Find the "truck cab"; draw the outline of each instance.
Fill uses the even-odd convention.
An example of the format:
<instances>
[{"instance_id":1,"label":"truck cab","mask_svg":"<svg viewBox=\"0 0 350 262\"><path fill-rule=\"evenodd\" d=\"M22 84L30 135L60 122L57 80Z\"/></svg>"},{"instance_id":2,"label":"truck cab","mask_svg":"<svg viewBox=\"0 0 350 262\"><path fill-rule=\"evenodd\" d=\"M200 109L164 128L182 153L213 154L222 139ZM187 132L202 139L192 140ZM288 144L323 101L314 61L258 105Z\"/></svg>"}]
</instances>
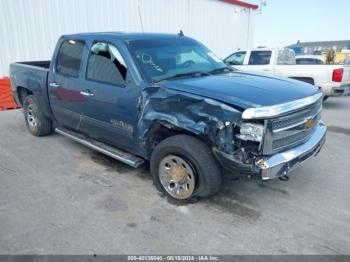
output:
<instances>
[{"instance_id":1,"label":"truck cab","mask_svg":"<svg viewBox=\"0 0 350 262\"><path fill-rule=\"evenodd\" d=\"M275 65L291 65L296 64L296 61L294 51L290 49L278 48L259 48L255 49L243 51L239 51L234 53L225 59L228 64L242 68L256 72L275 74Z\"/></svg>"},{"instance_id":2,"label":"truck cab","mask_svg":"<svg viewBox=\"0 0 350 262\"><path fill-rule=\"evenodd\" d=\"M54 131L82 144L134 167L149 162L154 183L158 190L178 201L187 202L197 198L209 197L220 191L223 169L253 178L266 180L286 176L290 170L319 152L325 140L326 128L320 119L322 106L322 93L314 86L297 81L241 72L228 66L206 47L194 39L182 35L143 33L87 33L62 36L59 40L51 61L20 62L9 65L14 98L23 106L25 121L30 132L36 136L47 135Z\"/></svg>"},{"instance_id":3,"label":"truck cab","mask_svg":"<svg viewBox=\"0 0 350 262\"><path fill-rule=\"evenodd\" d=\"M128 67L130 63L127 56L121 54L125 47L118 40L112 41L107 41L103 38L76 37L72 36L61 38L52 60L57 62L51 64L48 79L49 87L48 94L52 112L57 122L64 123L66 127L75 130L79 130L93 138L109 141L117 145L131 149L136 146L135 132L140 112L139 107L141 91L138 87L140 78L135 69Z\"/></svg>"}]
</instances>

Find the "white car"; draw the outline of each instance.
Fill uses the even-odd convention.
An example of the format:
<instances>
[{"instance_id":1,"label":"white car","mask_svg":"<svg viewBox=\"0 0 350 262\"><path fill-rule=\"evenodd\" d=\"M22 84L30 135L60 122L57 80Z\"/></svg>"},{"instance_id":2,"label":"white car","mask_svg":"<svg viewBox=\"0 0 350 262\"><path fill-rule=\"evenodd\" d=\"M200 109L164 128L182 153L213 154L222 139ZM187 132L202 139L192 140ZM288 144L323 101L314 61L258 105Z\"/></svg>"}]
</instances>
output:
<instances>
[{"instance_id":1,"label":"white car","mask_svg":"<svg viewBox=\"0 0 350 262\"><path fill-rule=\"evenodd\" d=\"M344 61L345 66L346 65L350 65L350 57L347 57Z\"/></svg>"},{"instance_id":2,"label":"white car","mask_svg":"<svg viewBox=\"0 0 350 262\"><path fill-rule=\"evenodd\" d=\"M315 64L313 65L320 64L325 64L325 61L323 56L321 55L300 55L296 56L296 64Z\"/></svg>"},{"instance_id":3,"label":"white car","mask_svg":"<svg viewBox=\"0 0 350 262\"><path fill-rule=\"evenodd\" d=\"M272 75L286 77L306 82L315 85L321 89L326 99L329 96L341 96L350 94L350 65L324 65L296 64L295 54L293 50L284 48L257 48L259 49L237 51L223 60L228 64L242 71L255 72L259 72Z\"/></svg>"}]
</instances>

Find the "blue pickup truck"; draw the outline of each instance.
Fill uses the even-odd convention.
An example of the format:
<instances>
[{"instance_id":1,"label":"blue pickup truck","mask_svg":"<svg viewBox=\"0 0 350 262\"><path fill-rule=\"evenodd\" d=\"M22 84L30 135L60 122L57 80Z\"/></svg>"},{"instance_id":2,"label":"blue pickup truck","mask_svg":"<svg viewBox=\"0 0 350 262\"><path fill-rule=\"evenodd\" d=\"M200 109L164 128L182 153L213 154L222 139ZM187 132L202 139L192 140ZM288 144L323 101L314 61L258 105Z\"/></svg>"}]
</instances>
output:
<instances>
[{"instance_id":1,"label":"blue pickup truck","mask_svg":"<svg viewBox=\"0 0 350 262\"><path fill-rule=\"evenodd\" d=\"M25 121L30 132L36 136L43 136L55 131L71 139L134 167L149 162L154 184L159 191L181 202L212 196L221 189L223 168L242 175L263 180L286 176L289 171L307 159L317 154L325 141L326 127L320 119L322 107L322 94L316 87L294 80L241 72L228 66L207 48L197 41L181 34L128 33L87 33L62 36L58 42L51 61L20 62L9 65L14 98L23 106Z\"/></svg>"}]
</instances>

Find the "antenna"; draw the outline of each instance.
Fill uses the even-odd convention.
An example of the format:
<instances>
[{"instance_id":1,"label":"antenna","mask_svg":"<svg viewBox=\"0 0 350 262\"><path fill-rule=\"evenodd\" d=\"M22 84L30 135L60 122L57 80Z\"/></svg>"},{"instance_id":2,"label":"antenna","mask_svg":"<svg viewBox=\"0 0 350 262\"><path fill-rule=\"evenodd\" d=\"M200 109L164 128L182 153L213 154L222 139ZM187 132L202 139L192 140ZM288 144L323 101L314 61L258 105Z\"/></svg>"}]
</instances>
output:
<instances>
[{"instance_id":1,"label":"antenna","mask_svg":"<svg viewBox=\"0 0 350 262\"><path fill-rule=\"evenodd\" d=\"M144 29L143 24L141 11L139 3L138 4L138 10L140 22L142 33L144 33Z\"/></svg>"},{"instance_id":2,"label":"antenna","mask_svg":"<svg viewBox=\"0 0 350 262\"><path fill-rule=\"evenodd\" d=\"M183 31L181 29L180 32L179 31L178 36L183 37L184 35Z\"/></svg>"},{"instance_id":3,"label":"antenna","mask_svg":"<svg viewBox=\"0 0 350 262\"><path fill-rule=\"evenodd\" d=\"M256 12L256 14L262 14L262 10L264 6L265 8L267 5L267 0L263 0L265 1L260 1L259 8Z\"/></svg>"}]
</instances>

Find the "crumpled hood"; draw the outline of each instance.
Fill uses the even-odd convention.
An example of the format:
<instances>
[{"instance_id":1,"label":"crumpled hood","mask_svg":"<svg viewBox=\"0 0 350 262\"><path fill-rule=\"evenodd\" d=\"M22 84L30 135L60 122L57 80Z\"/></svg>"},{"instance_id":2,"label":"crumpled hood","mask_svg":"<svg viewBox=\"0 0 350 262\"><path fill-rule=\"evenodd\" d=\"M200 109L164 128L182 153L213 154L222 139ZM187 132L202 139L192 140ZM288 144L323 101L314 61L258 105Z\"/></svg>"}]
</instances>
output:
<instances>
[{"instance_id":1,"label":"crumpled hood","mask_svg":"<svg viewBox=\"0 0 350 262\"><path fill-rule=\"evenodd\" d=\"M214 99L225 103L234 106L244 109L253 107L268 106L287 102L307 97L319 92L317 86L286 78L281 78L258 74L254 74L238 71L236 71L228 74L214 75L165 81L158 83L163 87L181 91Z\"/></svg>"}]
</instances>

